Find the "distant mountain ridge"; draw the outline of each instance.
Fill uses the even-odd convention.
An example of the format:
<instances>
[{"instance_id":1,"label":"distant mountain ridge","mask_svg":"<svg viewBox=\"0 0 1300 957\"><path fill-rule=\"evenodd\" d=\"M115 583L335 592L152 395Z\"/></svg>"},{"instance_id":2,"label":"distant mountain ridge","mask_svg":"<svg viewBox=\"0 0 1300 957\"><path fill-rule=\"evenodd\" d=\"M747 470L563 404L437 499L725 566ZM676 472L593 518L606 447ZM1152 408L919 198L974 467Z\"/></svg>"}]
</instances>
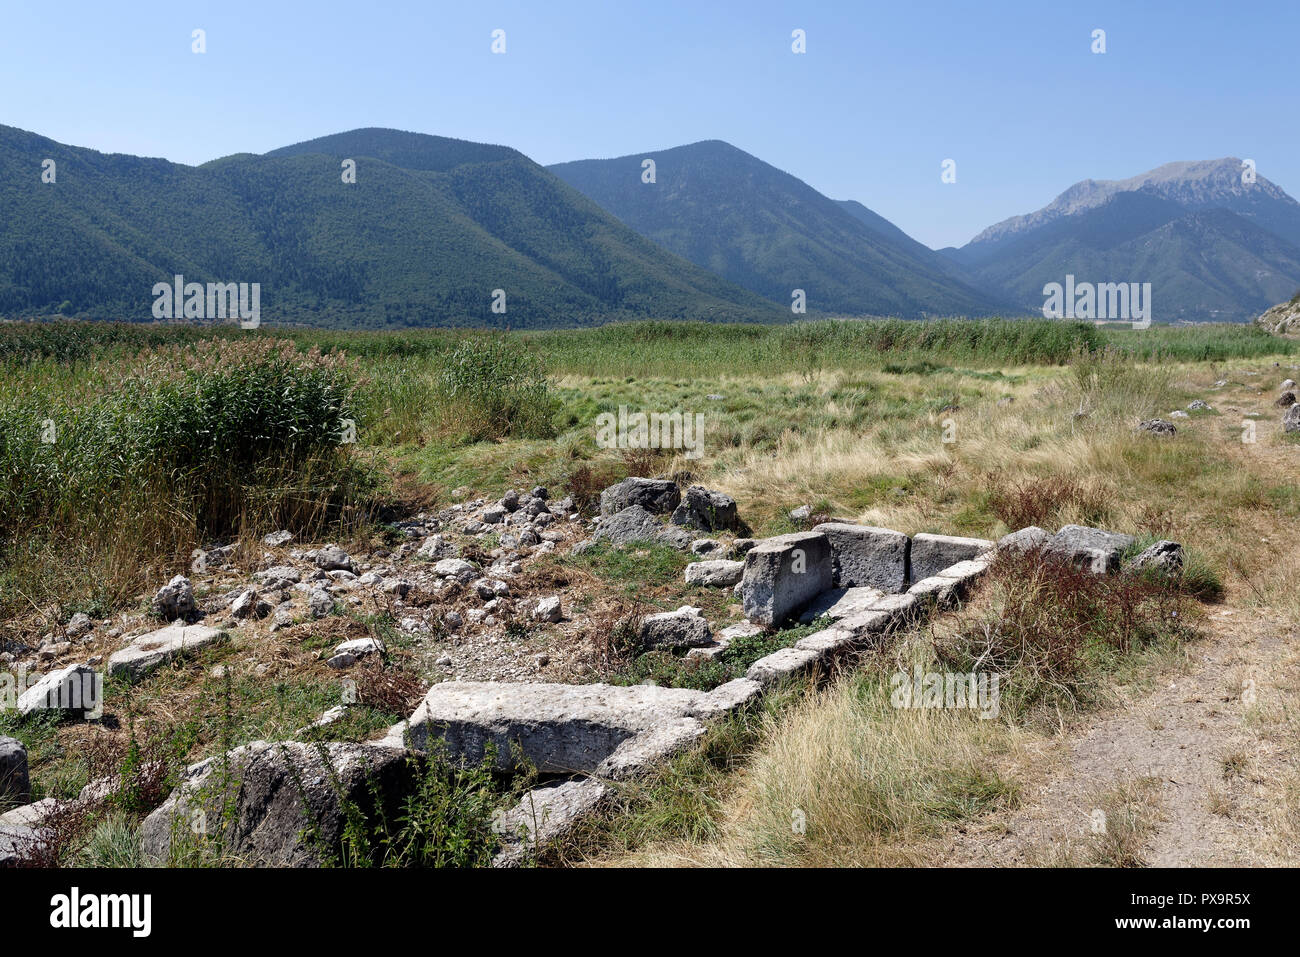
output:
<instances>
[{"instance_id":1,"label":"distant mountain ridge","mask_svg":"<svg viewBox=\"0 0 1300 957\"><path fill-rule=\"evenodd\" d=\"M642 234L696 264L789 308L794 289L805 290L809 313L914 317L949 314L984 315L1005 311L1005 300L975 288L962 277L959 269L859 203L831 200L800 180L727 143L711 140L663 150L648 151L611 159L581 160L554 165L548 169ZM643 161L654 160L655 182L643 182Z\"/></svg>"},{"instance_id":2,"label":"distant mountain ridge","mask_svg":"<svg viewBox=\"0 0 1300 957\"><path fill-rule=\"evenodd\" d=\"M442 325L535 327L581 325L613 319L648 317L780 322L790 313L685 261L642 237L515 149L392 130L360 129L289 146L264 155L234 154L197 167L72 147L14 128L0 126L0 315L22 317L56 312L92 318L149 319L153 285L182 273L189 282L260 282L263 320L365 328ZM357 182L345 185L341 178L342 159L357 160ZM56 160L56 182L40 182L41 163L46 157ZM491 310L497 289L504 293L505 314Z\"/></svg>"},{"instance_id":3,"label":"distant mountain ridge","mask_svg":"<svg viewBox=\"0 0 1300 957\"><path fill-rule=\"evenodd\" d=\"M1040 210L1007 219L986 229L961 248L940 251L980 281L1012 298L1023 309L1042 307L1044 283L1061 281L1068 274L1094 282L1135 281L1152 282L1155 321L1196 320L1248 321L1269 305L1290 296L1300 285L1300 203L1257 172L1253 183L1243 182L1243 162L1232 157L1209 161L1170 163L1126 180L1077 182Z\"/></svg>"},{"instance_id":4,"label":"distant mountain ridge","mask_svg":"<svg viewBox=\"0 0 1300 957\"><path fill-rule=\"evenodd\" d=\"M557 327L639 318L782 322L798 318L790 309L794 289L806 294L807 315L973 316L1040 311L1044 286L1073 275L1081 282L1151 282L1154 320L1247 320L1300 289L1300 204L1261 174L1246 182L1238 159L1170 163L1129 179L1075 183L1042 209L992 225L960 249L931 250L858 201L830 199L795 177L718 139L607 160L582 160L545 169L511 147L377 128L347 131L257 154L237 153L197 166L68 146L26 131L0 125L0 315L150 319L153 286L179 275L198 283L260 283L263 320L357 328L439 326ZM342 183L341 164L356 160L357 182ZM655 160L655 182L641 180L646 158ZM52 183L42 179L47 159L58 169Z\"/></svg>"}]
</instances>

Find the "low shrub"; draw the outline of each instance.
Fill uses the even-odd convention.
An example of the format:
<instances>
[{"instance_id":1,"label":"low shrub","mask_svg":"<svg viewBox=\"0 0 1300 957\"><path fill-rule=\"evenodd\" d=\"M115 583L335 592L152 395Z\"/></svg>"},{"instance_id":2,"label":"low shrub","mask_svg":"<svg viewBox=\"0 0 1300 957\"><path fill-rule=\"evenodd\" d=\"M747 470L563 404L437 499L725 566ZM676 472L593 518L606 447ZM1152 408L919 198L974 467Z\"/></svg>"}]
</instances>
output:
<instances>
[{"instance_id":1,"label":"low shrub","mask_svg":"<svg viewBox=\"0 0 1300 957\"><path fill-rule=\"evenodd\" d=\"M444 357L437 378L437 388L445 401L443 412L445 428L468 442L509 437L532 438L549 438L555 435L554 419L560 403L552 394L540 359L517 342L503 337L466 339Z\"/></svg>"},{"instance_id":2,"label":"low shrub","mask_svg":"<svg viewBox=\"0 0 1300 957\"><path fill-rule=\"evenodd\" d=\"M1174 582L1130 574L1096 575L1084 567L1043 554L1001 551L991 565L981 598L954 622L933 625L934 652L940 669L957 673L980 672L1000 675L1001 713L1015 719L1036 708L1073 710L1090 701L1099 689L1101 676L1114 671L1122 656L1165 642L1183 642L1192 636L1193 604Z\"/></svg>"}]
</instances>

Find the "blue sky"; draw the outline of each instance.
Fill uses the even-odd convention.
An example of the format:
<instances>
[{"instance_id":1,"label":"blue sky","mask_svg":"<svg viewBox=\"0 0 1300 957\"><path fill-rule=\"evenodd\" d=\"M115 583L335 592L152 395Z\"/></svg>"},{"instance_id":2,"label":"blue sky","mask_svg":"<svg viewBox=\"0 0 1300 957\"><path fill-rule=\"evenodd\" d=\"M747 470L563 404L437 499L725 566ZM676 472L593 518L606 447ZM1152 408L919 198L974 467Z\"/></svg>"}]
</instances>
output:
<instances>
[{"instance_id":1,"label":"blue sky","mask_svg":"<svg viewBox=\"0 0 1300 957\"><path fill-rule=\"evenodd\" d=\"M1294 46L1300 31L1300 2L1293 0L1146 2L703 2L699 0L498 3L372 2L82 2L0 2L0 121L76 145L197 163L234 152L255 152L358 126L386 126L514 146L543 164L632 153L714 138L727 140L835 198L856 198L930 246L961 244L992 222L1040 207L1078 179L1126 178L1167 161L1237 156L1255 159L1260 175L1300 196L1300 79ZM191 53L191 30L206 30L207 53ZM791 31L806 30L807 54L791 53ZM506 30L506 54L491 54L491 32ZM956 160L957 183L941 183L941 162ZM1091 53L1091 32L1105 29L1107 53Z\"/></svg>"}]
</instances>

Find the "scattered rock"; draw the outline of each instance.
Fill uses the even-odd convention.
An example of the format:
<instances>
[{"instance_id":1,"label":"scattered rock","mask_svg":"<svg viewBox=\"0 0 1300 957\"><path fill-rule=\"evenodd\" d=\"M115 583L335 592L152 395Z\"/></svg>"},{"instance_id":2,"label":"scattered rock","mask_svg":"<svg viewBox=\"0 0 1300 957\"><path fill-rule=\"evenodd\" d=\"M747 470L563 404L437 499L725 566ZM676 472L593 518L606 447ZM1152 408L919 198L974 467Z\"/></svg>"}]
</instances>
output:
<instances>
[{"instance_id":1,"label":"scattered rock","mask_svg":"<svg viewBox=\"0 0 1300 957\"><path fill-rule=\"evenodd\" d=\"M26 804L30 799L30 786L27 751L22 742L10 737L0 736L0 807L12 804Z\"/></svg>"},{"instance_id":2,"label":"scattered rock","mask_svg":"<svg viewBox=\"0 0 1300 957\"><path fill-rule=\"evenodd\" d=\"M366 637L346 641L339 644L335 649L335 654L351 654L359 658L372 654L382 654L385 650L385 645L381 640L371 637Z\"/></svg>"},{"instance_id":3,"label":"scattered rock","mask_svg":"<svg viewBox=\"0 0 1300 957\"><path fill-rule=\"evenodd\" d=\"M788 514L790 519L797 524L807 523L811 518L812 512L810 505L801 505L792 510Z\"/></svg>"},{"instance_id":4,"label":"scattered rock","mask_svg":"<svg viewBox=\"0 0 1300 957\"><path fill-rule=\"evenodd\" d=\"M642 619L639 632L640 642L645 650L660 649L680 649L704 645L712 641L712 631L707 621L700 613L699 609L688 606L683 606L675 611L649 615Z\"/></svg>"},{"instance_id":5,"label":"scattered rock","mask_svg":"<svg viewBox=\"0 0 1300 957\"><path fill-rule=\"evenodd\" d=\"M1206 401L1199 399L1195 399L1186 407L1190 411L1212 411L1211 407Z\"/></svg>"},{"instance_id":6,"label":"scattered rock","mask_svg":"<svg viewBox=\"0 0 1300 957\"><path fill-rule=\"evenodd\" d=\"M452 543L445 541L442 535L435 534L428 537L416 552L416 557L434 561L445 558L454 557L459 553L459 548Z\"/></svg>"},{"instance_id":7,"label":"scattered rock","mask_svg":"<svg viewBox=\"0 0 1300 957\"><path fill-rule=\"evenodd\" d=\"M334 612L334 599L324 588L314 588L308 593L308 612L315 618L326 617Z\"/></svg>"},{"instance_id":8,"label":"scattered rock","mask_svg":"<svg viewBox=\"0 0 1300 957\"><path fill-rule=\"evenodd\" d=\"M402 749L341 742L318 744L258 741L229 752L225 760L214 758L189 767L183 783L141 824L141 846L147 856L163 864L169 860L174 842L198 841L195 823L201 820L210 839L215 838L224 852L246 864L285 867L320 866L338 855L350 805L373 817L375 799L394 802L411 787L417 769ZM220 771L224 762L230 770L225 781Z\"/></svg>"},{"instance_id":9,"label":"scattered rock","mask_svg":"<svg viewBox=\"0 0 1300 957\"><path fill-rule=\"evenodd\" d=\"M740 527L736 502L730 495L698 486L691 486L687 490L682 502L672 513L671 520L673 524L689 527L704 531L715 531L734 530Z\"/></svg>"},{"instance_id":10,"label":"scattered rock","mask_svg":"<svg viewBox=\"0 0 1300 957\"><path fill-rule=\"evenodd\" d=\"M282 547L292 542L294 538L293 533L287 530L280 530L266 535L262 540L265 545L269 547Z\"/></svg>"},{"instance_id":11,"label":"scattered rock","mask_svg":"<svg viewBox=\"0 0 1300 957\"><path fill-rule=\"evenodd\" d=\"M713 587L732 587L742 579L745 564L739 561L721 560L710 560L687 564L685 571L685 583Z\"/></svg>"},{"instance_id":12,"label":"scattered rock","mask_svg":"<svg viewBox=\"0 0 1300 957\"><path fill-rule=\"evenodd\" d=\"M562 619L561 599L557 596L550 596L540 600L534 610L533 615L535 619L546 622L555 623Z\"/></svg>"},{"instance_id":13,"label":"scattered rock","mask_svg":"<svg viewBox=\"0 0 1300 957\"><path fill-rule=\"evenodd\" d=\"M1166 540L1156 542L1134 557L1130 565L1131 569L1138 571L1152 570L1171 576L1180 573L1184 565L1184 551L1181 544Z\"/></svg>"},{"instance_id":14,"label":"scattered rock","mask_svg":"<svg viewBox=\"0 0 1300 957\"><path fill-rule=\"evenodd\" d=\"M82 717L98 713L102 705L102 679L93 669L83 665L73 665L45 675L27 689L18 699L16 707L19 715L26 716L39 711L56 711L65 716Z\"/></svg>"},{"instance_id":15,"label":"scattered rock","mask_svg":"<svg viewBox=\"0 0 1300 957\"><path fill-rule=\"evenodd\" d=\"M256 572L253 577L257 581L265 585L268 590L277 590L301 582L301 574L298 569L287 565L277 565L262 571Z\"/></svg>"},{"instance_id":16,"label":"scattered rock","mask_svg":"<svg viewBox=\"0 0 1300 957\"><path fill-rule=\"evenodd\" d=\"M1300 432L1300 404L1296 404L1287 409L1283 417L1282 421L1283 431L1289 433Z\"/></svg>"},{"instance_id":17,"label":"scattered rock","mask_svg":"<svg viewBox=\"0 0 1300 957\"><path fill-rule=\"evenodd\" d=\"M614 514L603 521L593 537L593 541L606 540L613 544L620 545L638 541L656 541L665 529L652 513L639 505L633 505Z\"/></svg>"},{"instance_id":18,"label":"scattered rock","mask_svg":"<svg viewBox=\"0 0 1300 957\"><path fill-rule=\"evenodd\" d=\"M477 567L468 561L457 558L440 559L434 566L434 573L442 578L453 578L465 584L477 577L478 573Z\"/></svg>"},{"instance_id":19,"label":"scattered rock","mask_svg":"<svg viewBox=\"0 0 1300 957\"><path fill-rule=\"evenodd\" d=\"M1048 543L1047 551L1077 564L1084 565L1099 573L1119 570L1121 552L1133 545L1135 540L1132 536L1079 525L1067 525L1059 530Z\"/></svg>"},{"instance_id":20,"label":"scattered rock","mask_svg":"<svg viewBox=\"0 0 1300 957\"><path fill-rule=\"evenodd\" d=\"M231 615L237 619L256 618L261 619L270 613L271 607L268 603L259 599L259 595L255 588L249 586L237 596L231 607Z\"/></svg>"},{"instance_id":21,"label":"scattered rock","mask_svg":"<svg viewBox=\"0 0 1300 957\"><path fill-rule=\"evenodd\" d=\"M493 862L494 866L510 867L519 864L528 853L559 839L570 830L579 819L595 810L610 792L607 785L593 778L585 778L547 784L525 793L517 806L494 819L494 829L501 839L502 847Z\"/></svg>"},{"instance_id":22,"label":"scattered rock","mask_svg":"<svg viewBox=\"0 0 1300 957\"><path fill-rule=\"evenodd\" d=\"M675 483L665 480L631 477L606 489L601 493L600 510L602 516L612 516L636 505L652 514L670 514L681 501L681 494Z\"/></svg>"},{"instance_id":23,"label":"scattered rock","mask_svg":"<svg viewBox=\"0 0 1300 957\"><path fill-rule=\"evenodd\" d=\"M1046 547L1052 534L1037 526L1029 526L1003 536L997 543L997 548L1023 552L1040 550Z\"/></svg>"},{"instance_id":24,"label":"scattered rock","mask_svg":"<svg viewBox=\"0 0 1300 957\"><path fill-rule=\"evenodd\" d=\"M197 614L197 607L190 579L182 575L176 575L165 585L158 590L153 599L152 607L156 616L168 621L179 619L189 620Z\"/></svg>"},{"instance_id":25,"label":"scattered rock","mask_svg":"<svg viewBox=\"0 0 1300 957\"><path fill-rule=\"evenodd\" d=\"M1136 429L1158 437L1166 437L1175 436L1177 429L1173 424L1163 419L1155 418L1154 419L1146 420L1139 423Z\"/></svg>"},{"instance_id":26,"label":"scattered rock","mask_svg":"<svg viewBox=\"0 0 1300 957\"><path fill-rule=\"evenodd\" d=\"M327 544L321 548L307 553L306 558L311 561L320 569L327 572L341 570L355 573L355 569L351 556L335 544Z\"/></svg>"},{"instance_id":27,"label":"scattered rock","mask_svg":"<svg viewBox=\"0 0 1300 957\"><path fill-rule=\"evenodd\" d=\"M185 653L195 651L227 640L226 633L216 628L196 625L190 626L174 624L138 637L125 646L112 653L108 658L107 671L109 675L122 675L132 680L137 680Z\"/></svg>"}]
</instances>

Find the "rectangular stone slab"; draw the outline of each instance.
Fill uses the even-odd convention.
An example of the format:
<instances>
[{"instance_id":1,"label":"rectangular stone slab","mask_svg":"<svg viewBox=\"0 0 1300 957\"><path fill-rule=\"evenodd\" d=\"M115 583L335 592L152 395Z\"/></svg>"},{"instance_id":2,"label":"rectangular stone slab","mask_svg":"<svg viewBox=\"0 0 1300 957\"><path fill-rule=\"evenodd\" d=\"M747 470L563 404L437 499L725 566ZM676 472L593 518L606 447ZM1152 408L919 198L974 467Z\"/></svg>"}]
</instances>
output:
<instances>
[{"instance_id":1,"label":"rectangular stone slab","mask_svg":"<svg viewBox=\"0 0 1300 957\"><path fill-rule=\"evenodd\" d=\"M910 557L910 582L918 582L941 573L947 568L959 562L974 559L995 546L990 540L923 533L913 536Z\"/></svg>"},{"instance_id":2,"label":"rectangular stone slab","mask_svg":"<svg viewBox=\"0 0 1300 957\"><path fill-rule=\"evenodd\" d=\"M816 596L800 616L800 621L804 623L812 622L823 616L838 620L848 617L870 608L871 604L885 594L881 589L867 586L844 588L832 588Z\"/></svg>"},{"instance_id":3,"label":"rectangular stone slab","mask_svg":"<svg viewBox=\"0 0 1300 957\"><path fill-rule=\"evenodd\" d=\"M813 530L826 535L831 544L834 564L834 583L841 587L868 586L892 593L900 592L905 588L911 541L902 533L888 529L841 522L833 522L816 525Z\"/></svg>"},{"instance_id":4,"label":"rectangular stone slab","mask_svg":"<svg viewBox=\"0 0 1300 957\"><path fill-rule=\"evenodd\" d=\"M452 681L434 685L409 720L409 746L424 751L432 740L442 739L449 758L474 763L481 761L490 742L496 745L498 765L505 769L515 766L520 755L544 773L593 772L627 740L645 732L678 729L684 736L703 728L697 716L716 714L718 705L705 692L645 685L629 686ZM390 739L398 739L407 728L402 724L390 730Z\"/></svg>"},{"instance_id":5,"label":"rectangular stone slab","mask_svg":"<svg viewBox=\"0 0 1300 957\"><path fill-rule=\"evenodd\" d=\"M136 638L129 644L110 655L107 665L109 675L124 675L134 680L142 677L185 652L192 652L227 639L226 633L220 629L204 626L171 625Z\"/></svg>"},{"instance_id":6,"label":"rectangular stone slab","mask_svg":"<svg viewBox=\"0 0 1300 957\"><path fill-rule=\"evenodd\" d=\"M744 613L750 620L766 626L779 624L801 607L832 585L833 571L831 546L826 536L817 532L804 532L778 536L764 540L747 553L741 591Z\"/></svg>"},{"instance_id":7,"label":"rectangular stone slab","mask_svg":"<svg viewBox=\"0 0 1300 957\"><path fill-rule=\"evenodd\" d=\"M792 647L779 650L760 659L750 666L746 674L747 678L764 686L770 685L783 679L809 671L822 660L823 651L805 648Z\"/></svg>"}]
</instances>

